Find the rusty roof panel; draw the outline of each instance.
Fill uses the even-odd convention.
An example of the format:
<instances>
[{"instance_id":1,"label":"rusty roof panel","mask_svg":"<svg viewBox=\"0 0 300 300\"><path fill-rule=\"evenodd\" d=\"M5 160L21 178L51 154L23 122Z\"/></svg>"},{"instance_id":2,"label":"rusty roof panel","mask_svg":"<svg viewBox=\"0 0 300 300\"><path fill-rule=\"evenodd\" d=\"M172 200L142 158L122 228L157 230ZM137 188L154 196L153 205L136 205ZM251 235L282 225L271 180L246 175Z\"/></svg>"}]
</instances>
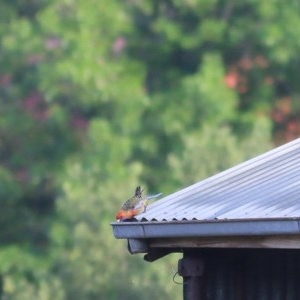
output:
<instances>
[{"instance_id":1,"label":"rusty roof panel","mask_svg":"<svg viewBox=\"0 0 300 300\"><path fill-rule=\"evenodd\" d=\"M163 198L149 205L146 212L137 216L135 221L172 221L176 220L181 221L185 220L189 221L196 220L201 221L226 220L290 218L295 218L300 217L300 139L293 141L234 167Z\"/></svg>"}]
</instances>

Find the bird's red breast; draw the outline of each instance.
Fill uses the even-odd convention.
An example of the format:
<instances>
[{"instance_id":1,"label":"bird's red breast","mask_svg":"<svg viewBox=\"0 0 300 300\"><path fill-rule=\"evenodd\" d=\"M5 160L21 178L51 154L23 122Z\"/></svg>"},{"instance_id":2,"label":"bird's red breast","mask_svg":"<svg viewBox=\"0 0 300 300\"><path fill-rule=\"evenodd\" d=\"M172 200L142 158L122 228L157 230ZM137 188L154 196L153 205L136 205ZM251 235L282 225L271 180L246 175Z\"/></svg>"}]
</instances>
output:
<instances>
[{"instance_id":1,"label":"bird's red breast","mask_svg":"<svg viewBox=\"0 0 300 300\"><path fill-rule=\"evenodd\" d=\"M140 207L139 209L127 210L121 210L117 213L116 218L118 221L122 221L126 219L130 219L132 218L141 212L141 211Z\"/></svg>"}]
</instances>

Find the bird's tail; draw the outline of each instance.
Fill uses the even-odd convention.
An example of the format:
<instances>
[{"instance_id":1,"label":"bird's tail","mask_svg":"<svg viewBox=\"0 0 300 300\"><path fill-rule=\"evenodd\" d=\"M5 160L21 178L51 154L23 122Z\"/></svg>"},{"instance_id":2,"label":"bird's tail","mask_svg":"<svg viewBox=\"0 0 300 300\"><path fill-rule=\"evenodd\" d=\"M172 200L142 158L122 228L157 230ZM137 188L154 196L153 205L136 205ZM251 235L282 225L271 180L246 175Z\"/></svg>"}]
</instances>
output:
<instances>
[{"instance_id":1,"label":"bird's tail","mask_svg":"<svg viewBox=\"0 0 300 300\"><path fill-rule=\"evenodd\" d=\"M147 195L147 199L149 200L160 197L163 193L159 193L155 195Z\"/></svg>"}]
</instances>

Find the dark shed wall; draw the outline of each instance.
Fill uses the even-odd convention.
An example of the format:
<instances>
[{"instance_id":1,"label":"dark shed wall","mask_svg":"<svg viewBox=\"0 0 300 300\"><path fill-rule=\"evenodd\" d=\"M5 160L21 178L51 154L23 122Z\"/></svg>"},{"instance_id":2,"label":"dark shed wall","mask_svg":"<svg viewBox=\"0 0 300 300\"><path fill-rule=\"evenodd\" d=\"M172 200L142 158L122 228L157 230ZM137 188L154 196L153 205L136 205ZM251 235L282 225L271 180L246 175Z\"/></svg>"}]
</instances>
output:
<instances>
[{"instance_id":1,"label":"dark shed wall","mask_svg":"<svg viewBox=\"0 0 300 300\"><path fill-rule=\"evenodd\" d=\"M210 250L206 249L196 253L186 253L185 257L198 255L201 256L204 262L204 271L203 276L198 277L201 291L201 299L210 300L300 300L300 250L272 250L250 249L252 250L218 249Z\"/></svg>"}]
</instances>

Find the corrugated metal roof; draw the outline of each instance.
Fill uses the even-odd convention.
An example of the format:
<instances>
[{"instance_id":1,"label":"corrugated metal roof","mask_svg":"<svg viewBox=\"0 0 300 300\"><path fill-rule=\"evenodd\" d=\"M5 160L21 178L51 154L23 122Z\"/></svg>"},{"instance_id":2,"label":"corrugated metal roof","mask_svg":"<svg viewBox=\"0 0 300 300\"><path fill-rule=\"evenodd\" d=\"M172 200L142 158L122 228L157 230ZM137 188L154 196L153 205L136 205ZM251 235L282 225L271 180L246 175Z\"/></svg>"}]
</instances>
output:
<instances>
[{"instance_id":1,"label":"corrugated metal roof","mask_svg":"<svg viewBox=\"0 0 300 300\"><path fill-rule=\"evenodd\" d=\"M137 216L135 221L190 221L194 220L203 221L211 221L267 219L283 219L296 218L300 217L300 139L293 141L209 178L161 199L148 206L147 211Z\"/></svg>"}]
</instances>

